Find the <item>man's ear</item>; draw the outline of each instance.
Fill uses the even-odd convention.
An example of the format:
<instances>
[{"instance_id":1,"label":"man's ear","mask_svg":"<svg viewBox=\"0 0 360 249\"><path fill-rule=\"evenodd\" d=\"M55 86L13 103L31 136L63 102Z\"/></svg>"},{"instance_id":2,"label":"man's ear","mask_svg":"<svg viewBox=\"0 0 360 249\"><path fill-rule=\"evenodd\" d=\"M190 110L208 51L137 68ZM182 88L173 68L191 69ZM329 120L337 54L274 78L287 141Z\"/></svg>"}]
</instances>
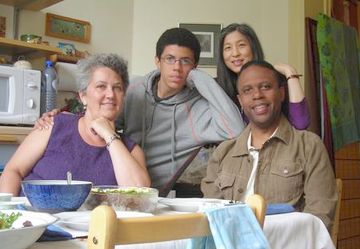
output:
<instances>
[{"instance_id":1,"label":"man's ear","mask_svg":"<svg viewBox=\"0 0 360 249\"><path fill-rule=\"evenodd\" d=\"M235 86L236 87L235 91L236 89L237 95L236 96L240 104L240 106L242 106L240 92L239 82L239 78L237 78Z\"/></svg>"},{"instance_id":2,"label":"man's ear","mask_svg":"<svg viewBox=\"0 0 360 249\"><path fill-rule=\"evenodd\" d=\"M161 70L160 69L160 59L156 56L155 56L154 60L155 62L156 67L157 65L157 69Z\"/></svg>"},{"instance_id":3,"label":"man's ear","mask_svg":"<svg viewBox=\"0 0 360 249\"><path fill-rule=\"evenodd\" d=\"M281 100L281 102L284 102L285 98L285 87L284 86L280 86L279 88Z\"/></svg>"},{"instance_id":4,"label":"man's ear","mask_svg":"<svg viewBox=\"0 0 360 249\"><path fill-rule=\"evenodd\" d=\"M236 96L240 104L241 107L242 105L242 103L240 94L238 93Z\"/></svg>"}]
</instances>

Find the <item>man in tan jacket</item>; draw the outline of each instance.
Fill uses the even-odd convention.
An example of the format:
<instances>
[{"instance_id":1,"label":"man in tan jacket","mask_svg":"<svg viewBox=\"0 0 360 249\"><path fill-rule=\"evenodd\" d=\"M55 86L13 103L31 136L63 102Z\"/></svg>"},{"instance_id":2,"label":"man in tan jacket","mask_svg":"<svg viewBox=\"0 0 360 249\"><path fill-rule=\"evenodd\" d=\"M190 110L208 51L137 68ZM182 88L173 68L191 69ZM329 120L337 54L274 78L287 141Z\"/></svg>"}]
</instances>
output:
<instances>
[{"instance_id":1,"label":"man in tan jacket","mask_svg":"<svg viewBox=\"0 0 360 249\"><path fill-rule=\"evenodd\" d=\"M279 73L267 62L253 61L246 64L242 67L237 84L238 98L242 108L249 120L249 124L238 138L226 141L220 144L209 161L206 177L202 180L201 187L204 197L234 200L244 200L247 196L255 193L263 196L268 203L287 203L292 205L296 210L311 213L319 217L330 230L334 216L337 198L335 178L325 146L317 135L308 131L300 131L291 126L286 118L282 113L282 103L285 98L284 84L286 80L284 76Z\"/></svg>"}]
</instances>

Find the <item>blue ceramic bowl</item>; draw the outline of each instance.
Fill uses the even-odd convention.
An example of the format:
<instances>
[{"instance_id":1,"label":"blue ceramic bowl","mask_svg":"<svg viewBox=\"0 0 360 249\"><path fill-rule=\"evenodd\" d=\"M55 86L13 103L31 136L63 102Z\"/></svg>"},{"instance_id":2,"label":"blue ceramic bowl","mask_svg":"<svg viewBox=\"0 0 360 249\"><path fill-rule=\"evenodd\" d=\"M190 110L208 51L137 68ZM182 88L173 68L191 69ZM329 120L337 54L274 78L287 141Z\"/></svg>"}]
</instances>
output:
<instances>
[{"instance_id":1,"label":"blue ceramic bowl","mask_svg":"<svg viewBox=\"0 0 360 249\"><path fill-rule=\"evenodd\" d=\"M53 213L68 211L74 211L78 209L83 203L86 199L92 187L92 183L84 181L71 181L71 184L67 184L67 180L30 180L26 181L22 181L22 190L34 209L44 212Z\"/></svg>"}]
</instances>

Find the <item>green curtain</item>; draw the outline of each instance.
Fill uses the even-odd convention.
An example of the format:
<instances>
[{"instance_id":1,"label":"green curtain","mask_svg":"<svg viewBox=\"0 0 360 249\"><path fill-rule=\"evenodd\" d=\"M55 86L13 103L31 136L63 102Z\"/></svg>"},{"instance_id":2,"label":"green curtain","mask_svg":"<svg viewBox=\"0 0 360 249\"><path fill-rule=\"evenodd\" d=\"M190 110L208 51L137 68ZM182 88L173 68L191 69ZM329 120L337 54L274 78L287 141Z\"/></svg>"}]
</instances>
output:
<instances>
[{"instance_id":1,"label":"green curtain","mask_svg":"<svg viewBox=\"0 0 360 249\"><path fill-rule=\"evenodd\" d=\"M355 29L325 15L321 14L317 16L317 41L320 63L320 70L325 88L330 116L332 134L334 150L336 151L345 145L353 142L360 141L360 62L358 36Z\"/></svg>"}]
</instances>

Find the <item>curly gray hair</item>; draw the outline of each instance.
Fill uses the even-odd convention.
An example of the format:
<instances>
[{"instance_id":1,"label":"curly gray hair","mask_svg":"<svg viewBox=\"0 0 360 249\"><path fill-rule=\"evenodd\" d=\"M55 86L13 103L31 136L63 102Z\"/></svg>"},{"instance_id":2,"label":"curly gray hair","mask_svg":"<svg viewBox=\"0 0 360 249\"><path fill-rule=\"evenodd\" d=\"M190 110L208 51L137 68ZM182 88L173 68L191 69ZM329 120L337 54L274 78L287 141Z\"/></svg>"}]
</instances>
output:
<instances>
[{"instance_id":1,"label":"curly gray hair","mask_svg":"<svg viewBox=\"0 0 360 249\"><path fill-rule=\"evenodd\" d=\"M100 67L105 67L109 68L119 75L124 85L124 89L127 89L129 83L129 79L127 67L127 61L115 54L111 53L108 54L102 53L96 54L80 60L77 62L78 74L77 87L79 92L83 92L86 91L88 85L91 77L94 70Z\"/></svg>"}]
</instances>

